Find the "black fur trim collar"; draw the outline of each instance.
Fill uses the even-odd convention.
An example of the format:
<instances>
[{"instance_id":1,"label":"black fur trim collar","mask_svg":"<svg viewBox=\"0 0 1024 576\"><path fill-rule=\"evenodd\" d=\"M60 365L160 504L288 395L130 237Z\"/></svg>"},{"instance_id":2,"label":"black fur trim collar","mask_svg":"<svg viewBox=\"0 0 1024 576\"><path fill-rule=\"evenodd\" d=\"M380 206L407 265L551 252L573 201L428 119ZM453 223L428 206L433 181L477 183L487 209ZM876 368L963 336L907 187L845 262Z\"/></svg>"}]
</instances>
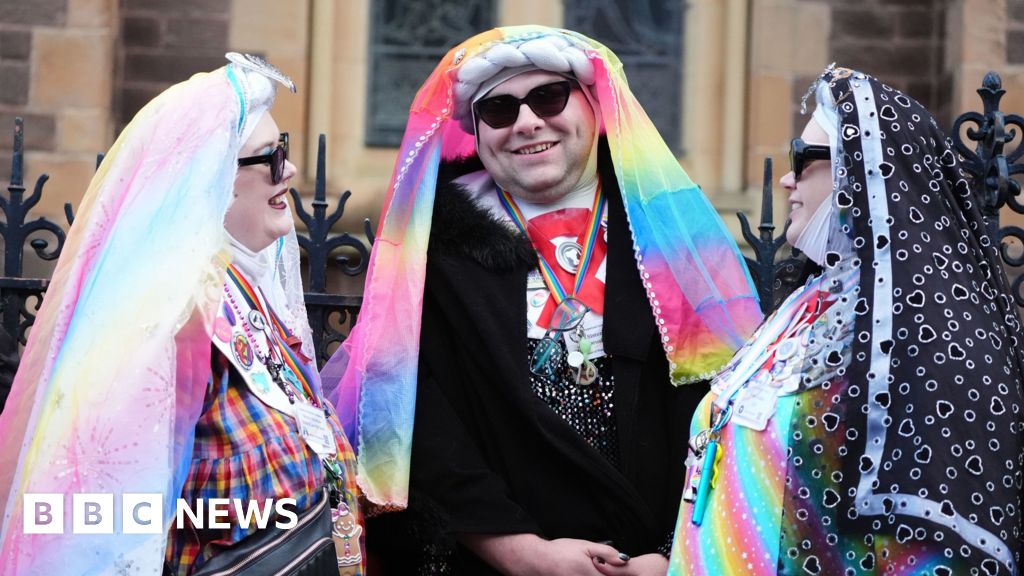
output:
<instances>
[{"instance_id":1,"label":"black fur trim collar","mask_svg":"<svg viewBox=\"0 0 1024 576\"><path fill-rule=\"evenodd\" d=\"M443 169L435 197L432 226L428 250L430 254L440 256L455 255L468 257L490 271L509 271L521 265L532 267L536 265L537 255L528 237L514 230L478 204L462 186L452 182L452 178L474 170L463 170L467 165L460 165ZM471 165L475 157L467 162Z\"/></svg>"}]
</instances>

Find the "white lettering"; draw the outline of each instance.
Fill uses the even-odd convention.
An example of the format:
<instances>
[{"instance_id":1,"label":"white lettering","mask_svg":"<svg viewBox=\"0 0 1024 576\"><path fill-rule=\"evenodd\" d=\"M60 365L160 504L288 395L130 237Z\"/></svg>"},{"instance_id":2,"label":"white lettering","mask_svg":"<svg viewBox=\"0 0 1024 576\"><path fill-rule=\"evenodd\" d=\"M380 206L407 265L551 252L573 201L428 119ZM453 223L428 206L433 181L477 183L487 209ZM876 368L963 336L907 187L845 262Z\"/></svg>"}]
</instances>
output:
<instances>
[{"instance_id":1,"label":"white lettering","mask_svg":"<svg viewBox=\"0 0 1024 576\"><path fill-rule=\"evenodd\" d=\"M23 533L28 534L62 534L64 530L64 518L63 514L64 498L62 494L25 494L23 498Z\"/></svg>"},{"instance_id":2,"label":"white lettering","mask_svg":"<svg viewBox=\"0 0 1024 576\"><path fill-rule=\"evenodd\" d=\"M205 516L203 512L204 508L203 504L204 500L197 500L195 512L191 507L183 498L178 498L176 505L176 528L182 529L189 525L185 521L183 517L187 515L192 525L197 529L203 529Z\"/></svg>"},{"instance_id":3,"label":"white lettering","mask_svg":"<svg viewBox=\"0 0 1024 576\"><path fill-rule=\"evenodd\" d=\"M283 529L289 529L295 527L297 524L298 517L295 511L296 504L296 500L292 498L278 499L274 504L275 510L280 517L286 517L291 520L288 522L282 522L280 519L275 522L275 527ZM286 505L290 506L292 510L285 508Z\"/></svg>"},{"instance_id":4,"label":"white lettering","mask_svg":"<svg viewBox=\"0 0 1024 576\"><path fill-rule=\"evenodd\" d=\"M243 510L243 502L239 499L234 499L234 505L239 526L247 530L254 516L257 529L266 529L270 516L271 508L273 504L273 499L264 500L261 508L255 500L249 500L247 505Z\"/></svg>"},{"instance_id":5,"label":"white lettering","mask_svg":"<svg viewBox=\"0 0 1024 576\"><path fill-rule=\"evenodd\" d=\"M230 511L231 500L224 498L213 498L207 500L207 505L209 520L208 527L211 529L228 529L231 527L230 523L218 521L218 518L228 518Z\"/></svg>"}]
</instances>

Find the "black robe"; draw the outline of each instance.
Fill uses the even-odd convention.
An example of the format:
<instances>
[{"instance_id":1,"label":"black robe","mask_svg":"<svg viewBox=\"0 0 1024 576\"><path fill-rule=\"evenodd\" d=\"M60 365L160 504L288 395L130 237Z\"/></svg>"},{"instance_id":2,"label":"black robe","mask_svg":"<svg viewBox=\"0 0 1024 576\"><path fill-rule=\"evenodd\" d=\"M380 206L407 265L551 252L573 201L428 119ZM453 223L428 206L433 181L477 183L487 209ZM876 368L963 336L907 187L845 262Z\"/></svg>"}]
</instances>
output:
<instances>
[{"instance_id":1,"label":"black robe","mask_svg":"<svg viewBox=\"0 0 1024 576\"><path fill-rule=\"evenodd\" d=\"M438 189L426 273L418 387L413 445L410 509L413 529L394 527L404 521L386 517L368 527L369 546L376 549L387 574L415 574L412 568L392 565L398 559L412 556L399 547L445 546L458 533L534 533L548 539L567 537L607 542L631 556L652 553L665 543L675 523L683 482L689 421L707 386L702 384L674 388L669 381L669 369L635 262L624 209L613 174L602 178L608 201L608 245L603 340L606 353L613 357L614 397L621 465L617 469L531 391L528 372L526 290L528 272L537 265L537 256L527 238L491 216L454 185ZM456 545L455 574L486 574L492 572L466 550Z\"/></svg>"}]
</instances>

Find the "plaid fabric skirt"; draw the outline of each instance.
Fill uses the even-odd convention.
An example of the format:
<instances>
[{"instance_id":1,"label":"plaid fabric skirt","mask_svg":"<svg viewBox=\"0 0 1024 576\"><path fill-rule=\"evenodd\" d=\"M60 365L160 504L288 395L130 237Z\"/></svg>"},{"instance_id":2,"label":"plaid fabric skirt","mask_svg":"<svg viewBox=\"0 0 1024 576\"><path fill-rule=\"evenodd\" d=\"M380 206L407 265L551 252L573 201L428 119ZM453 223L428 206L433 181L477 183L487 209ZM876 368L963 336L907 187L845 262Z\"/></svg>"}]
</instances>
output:
<instances>
[{"instance_id":1,"label":"plaid fabric skirt","mask_svg":"<svg viewBox=\"0 0 1024 576\"><path fill-rule=\"evenodd\" d=\"M197 501L215 498L238 499L247 504L249 500L260 506L268 499L292 498L296 500L296 510L303 510L311 506L325 480L324 465L299 434L292 418L266 405L250 392L242 377L218 351L214 350L212 363L214 368L201 415L196 426L192 461L181 497L195 509ZM166 562L170 575L187 576L218 550L237 542L256 531L252 523L247 530L239 525L235 512L232 506L226 521L232 525L229 529L198 528L191 526L181 529L171 528L166 549ZM338 446L338 459L345 473L344 481L349 507L357 511L357 521L362 525L354 476L355 456L332 409L328 420L334 432Z\"/></svg>"}]
</instances>

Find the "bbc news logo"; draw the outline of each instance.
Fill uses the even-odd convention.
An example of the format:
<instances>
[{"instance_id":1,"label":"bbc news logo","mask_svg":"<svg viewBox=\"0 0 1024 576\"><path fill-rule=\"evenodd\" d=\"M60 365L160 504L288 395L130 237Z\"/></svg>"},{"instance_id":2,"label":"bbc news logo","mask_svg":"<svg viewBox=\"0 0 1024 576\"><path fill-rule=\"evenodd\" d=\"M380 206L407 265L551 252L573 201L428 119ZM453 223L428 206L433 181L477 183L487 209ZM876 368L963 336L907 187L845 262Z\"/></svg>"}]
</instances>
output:
<instances>
[{"instance_id":1,"label":"bbc news logo","mask_svg":"<svg viewBox=\"0 0 1024 576\"><path fill-rule=\"evenodd\" d=\"M114 494L96 493L78 493L70 495L70 508L66 507L67 495L58 493L33 493L24 495L23 530L25 534L62 534L66 532L65 511L71 519L71 534L115 534L115 518L120 518L119 534L163 534L163 495L158 493L124 493L116 508ZM175 528L180 529L193 526L198 529L230 529L235 522L244 530L253 525L260 529L266 529L273 518L275 528L292 529L297 523L296 500L289 498L262 501L220 498L198 499L194 506L179 497L175 505Z\"/></svg>"}]
</instances>

